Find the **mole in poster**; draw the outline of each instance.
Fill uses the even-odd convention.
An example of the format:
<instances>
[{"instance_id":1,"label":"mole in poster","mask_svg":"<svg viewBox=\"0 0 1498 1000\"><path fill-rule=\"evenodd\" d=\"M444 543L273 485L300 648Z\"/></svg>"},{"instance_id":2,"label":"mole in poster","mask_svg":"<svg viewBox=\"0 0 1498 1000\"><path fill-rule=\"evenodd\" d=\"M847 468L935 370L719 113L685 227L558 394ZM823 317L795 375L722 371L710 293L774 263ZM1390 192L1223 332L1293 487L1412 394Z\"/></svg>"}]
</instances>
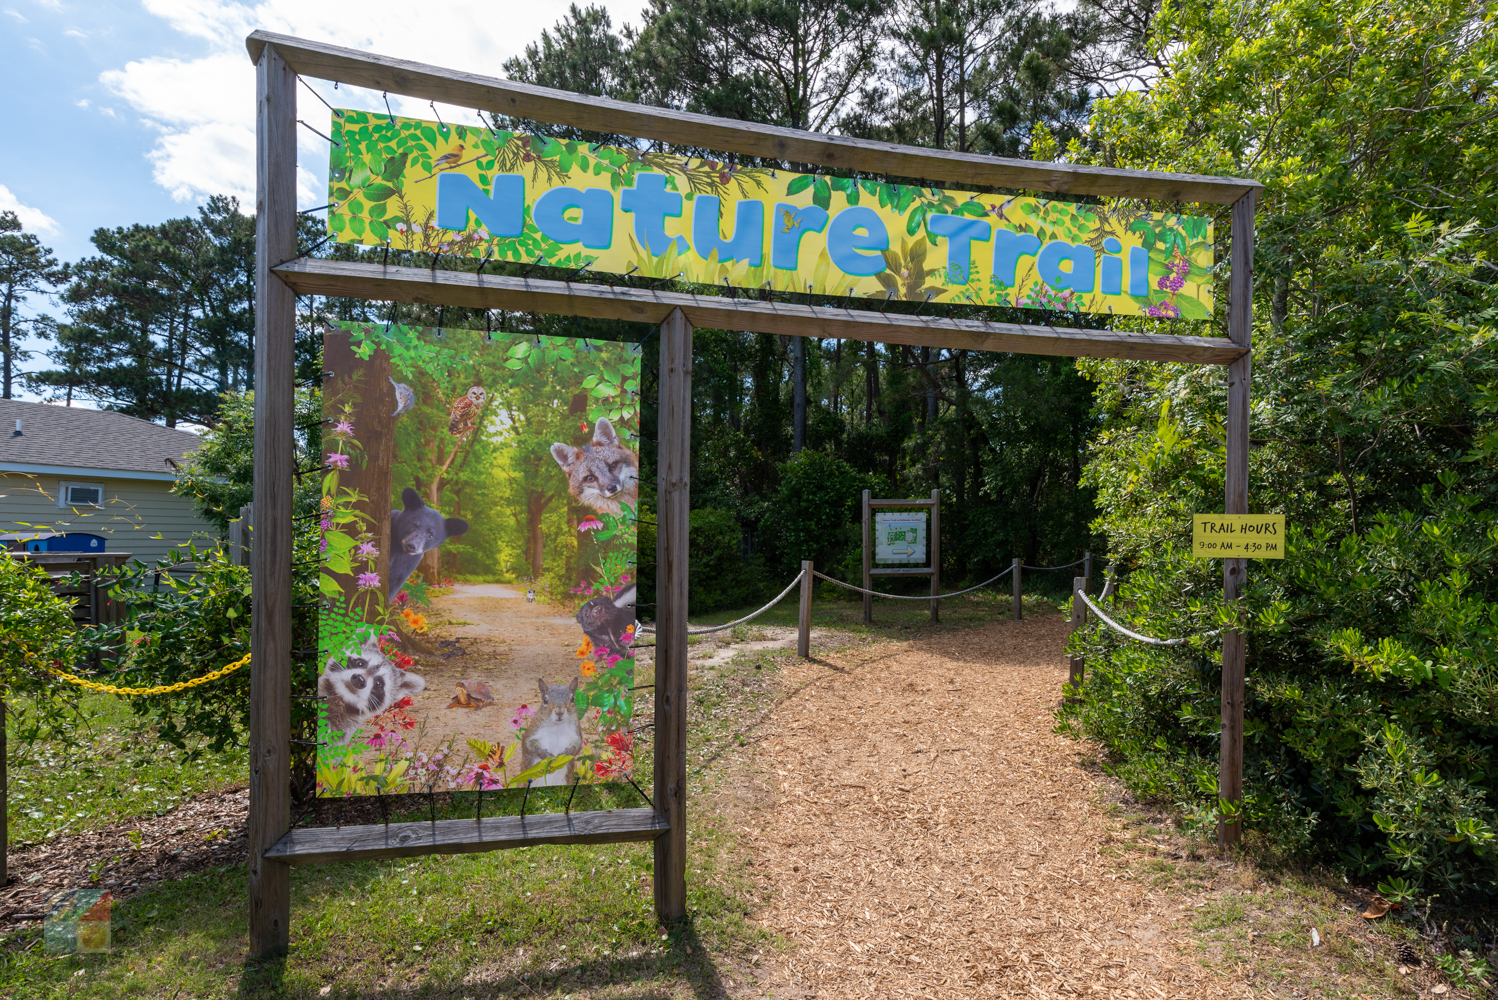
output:
<instances>
[{"instance_id":1,"label":"mole in poster","mask_svg":"<svg viewBox=\"0 0 1498 1000\"><path fill-rule=\"evenodd\" d=\"M596 783L627 779L632 772L636 618L639 352L634 345L572 338L343 323L324 331L325 358L319 650L317 794L331 797Z\"/></svg>"}]
</instances>

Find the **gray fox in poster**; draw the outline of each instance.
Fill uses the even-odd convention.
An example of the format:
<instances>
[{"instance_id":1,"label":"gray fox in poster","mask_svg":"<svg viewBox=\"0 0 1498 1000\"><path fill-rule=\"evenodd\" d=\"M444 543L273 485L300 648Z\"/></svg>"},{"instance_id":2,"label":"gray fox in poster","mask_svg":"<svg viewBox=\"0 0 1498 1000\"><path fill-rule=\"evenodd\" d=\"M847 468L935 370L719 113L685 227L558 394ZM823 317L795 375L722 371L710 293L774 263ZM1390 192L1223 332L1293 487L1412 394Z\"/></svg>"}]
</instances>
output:
<instances>
[{"instance_id":1,"label":"gray fox in poster","mask_svg":"<svg viewBox=\"0 0 1498 1000\"><path fill-rule=\"evenodd\" d=\"M576 755L582 751L584 744L575 696L581 680L579 675L568 685L548 685L544 678L537 678L543 701L521 737L522 747L521 771L526 770L542 761L561 755ZM575 767L572 760L564 767L533 781L533 785L567 785L572 783Z\"/></svg>"},{"instance_id":2,"label":"gray fox in poster","mask_svg":"<svg viewBox=\"0 0 1498 1000\"><path fill-rule=\"evenodd\" d=\"M574 500L597 511L617 516L621 513L621 504L638 505L638 456L621 445L618 435L607 418L599 418L596 423L591 444L577 447L558 442L551 446L551 453L568 478L570 493Z\"/></svg>"},{"instance_id":3,"label":"gray fox in poster","mask_svg":"<svg viewBox=\"0 0 1498 1000\"><path fill-rule=\"evenodd\" d=\"M401 494L405 510L391 512L391 530L390 583L387 600L392 600L419 564L424 553L438 547L448 538L463 534L468 530L468 522L459 518L445 518L436 510L426 505L414 489L407 486Z\"/></svg>"},{"instance_id":4,"label":"gray fox in poster","mask_svg":"<svg viewBox=\"0 0 1498 1000\"><path fill-rule=\"evenodd\" d=\"M318 685L319 696L326 700L328 729L333 742L343 744L368 719L390 708L403 698L420 693L425 687L425 678L399 668L381 652L377 636L364 642L359 652L344 657L332 656L325 663Z\"/></svg>"}]
</instances>

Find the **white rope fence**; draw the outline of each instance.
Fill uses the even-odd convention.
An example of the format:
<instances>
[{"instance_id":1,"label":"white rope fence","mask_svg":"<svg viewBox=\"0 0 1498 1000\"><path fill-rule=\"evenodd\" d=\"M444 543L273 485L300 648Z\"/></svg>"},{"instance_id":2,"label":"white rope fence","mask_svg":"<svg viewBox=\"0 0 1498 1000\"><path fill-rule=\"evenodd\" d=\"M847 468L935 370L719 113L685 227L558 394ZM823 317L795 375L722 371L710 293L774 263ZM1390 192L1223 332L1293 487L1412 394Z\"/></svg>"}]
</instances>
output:
<instances>
[{"instance_id":1,"label":"white rope fence","mask_svg":"<svg viewBox=\"0 0 1498 1000\"><path fill-rule=\"evenodd\" d=\"M712 633L725 630L752 620L758 617L772 608L782 600L801 582L805 572L803 569L779 595L767 604L749 615L735 621L712 627L687 631L687 635L696 635ZM655 633L655 629L651 626L641 624L639 631Z\"/></svg>"},{"instance_id":2,"label":"white rope fence","mask_svg":"<svg viewBox=\"0 0 1498 1000\"><path fill-rule=\"evenodd\" d=\"M960 591L946 594L909 596L888 594L855 586L828 576L817 571L813 571L814 576L850 590L882 598L907 600L934 601L963 595L982 588L1000 579L1012 571L1013 565L996 576L973 587Z\"/></svg>"},{"instance_id":3,"label":"white rope fence","mask_svg":"<svg viewBox=\"0 0 1498 1000\"><path fill-rule=\"evenodd\" d=\"M1120 634L1139 642L1158 647L1173 647L1189 642L1189 637L1183 637L1167 640L1153 638L1133 631L1115 622L1092 601L1082 589L1078 588L1075 593L1101 621ZM1215 630L1203 633L1203 637L1219 635L1221 630Z\"/></svg>"}]
</instances>

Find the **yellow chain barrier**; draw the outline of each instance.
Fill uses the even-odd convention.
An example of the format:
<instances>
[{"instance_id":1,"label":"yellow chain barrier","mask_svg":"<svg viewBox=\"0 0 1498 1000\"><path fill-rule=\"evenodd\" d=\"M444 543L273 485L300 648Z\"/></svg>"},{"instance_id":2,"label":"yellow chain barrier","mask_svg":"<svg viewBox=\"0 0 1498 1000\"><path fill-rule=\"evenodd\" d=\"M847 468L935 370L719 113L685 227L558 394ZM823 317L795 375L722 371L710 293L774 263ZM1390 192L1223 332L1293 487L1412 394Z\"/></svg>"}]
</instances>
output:
<instances>
[{"instance_id":1,"label":"yellow chain barrier","mask_svg":"<svg viewBox=\"0 0 1498 1000\"><path fill-rule=\"evenodd\" d=\"M217 670L190 680L173 684L146 688L125 688L93 681L70 674L51 666L45 666L48 671L63 680L91 690L125 696L137 696L176 693L221 678L247 664L251 658L250 654L246 654L240 659Z\"/></svg>"}]
</instances>

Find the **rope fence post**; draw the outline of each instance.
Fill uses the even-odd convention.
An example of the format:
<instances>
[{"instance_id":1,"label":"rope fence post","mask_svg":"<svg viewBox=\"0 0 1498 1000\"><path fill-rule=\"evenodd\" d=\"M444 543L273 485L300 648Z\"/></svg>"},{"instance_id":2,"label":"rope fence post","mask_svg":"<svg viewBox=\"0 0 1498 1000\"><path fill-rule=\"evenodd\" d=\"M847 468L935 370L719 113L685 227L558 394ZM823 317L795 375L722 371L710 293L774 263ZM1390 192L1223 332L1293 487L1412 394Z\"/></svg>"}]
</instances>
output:
<instances>
[{"instance_id":1,"label":"rope fence post","mask_svg":"<svg viewBox=\"0 0 1498 1000\"><path fill-rule=\"evenodd\" d=\"M930 606L930 620L934 623L939 622L939 602L933 598L940 593L939 581L940 571L940 489L933 489L931 493L932 505L930 523L930 555L932 571L930 577L930 591L933 596Z\"/></svg>"},{"instance_id":2,"label":"rope fence post","mask_svg":"<svg viewBox=\"0 0 1498 1000\"><path fill-rule=\"evenodd\" d=\"M1086 589L1087 577L1082 576L1073 578L1071 609L1069 621L1071 626L1070 632L1073 637L1085 624L1087 609L1082 596ZM1083 682L1085 674L1085 658L1079 655L1071 655L1069 659L1069 686L1074 690L1079 689ZM1074 694L1067 700L1078 701L1080 696Z\"/></svg>"},{"instance_id":3,"label":"rope fence post","mask_svg":"<svg viewBox=\"0 0 1498 1000\"><path fill-rule=\"evenodd\" d=\"M1092 554L1090 550L1084 551L1083 562L1083 575L1089 582L1089 587L1092 574Z\"/></svg>"},{"instance_id":4,"label":"rope fence post","mask_svg":"<svg viewBox=\"0 0 1498 1000\"><path fill-rule=\"evenodd\" d=\"M1022 559L1017 557L1012 559L1012 606L1013 620L1018 621L1023 619L1022 606L1022 585L1021 581L1022 569Z\"/></svg>"},{"instance_id":5,"label":"rope fence post","mask_svg":"<svg viewBox=\"0 0 1498 1000\"><path fill-rule=\"evenodd\" d=\"M872 552L871 548L872 534L871 507L870 508L871 490L863 490L862 495L862 536L863 546L862 569L862 586L865 591L872 590ZM863 624L872 624L872 595L865 593L863 597Z\"/></svg>"},{"instance_id":6,"label":"rope fence post","mask_svg":"<svg viewBox=\"0 0 1498 1000\"><path fill-rule=\"evenodd\" d=\"M810 621L814 566L813 561L803 560L801 564L802 570L798 630L798 655L804 659L809 659Z\"/></svg>"}]
</instances>

